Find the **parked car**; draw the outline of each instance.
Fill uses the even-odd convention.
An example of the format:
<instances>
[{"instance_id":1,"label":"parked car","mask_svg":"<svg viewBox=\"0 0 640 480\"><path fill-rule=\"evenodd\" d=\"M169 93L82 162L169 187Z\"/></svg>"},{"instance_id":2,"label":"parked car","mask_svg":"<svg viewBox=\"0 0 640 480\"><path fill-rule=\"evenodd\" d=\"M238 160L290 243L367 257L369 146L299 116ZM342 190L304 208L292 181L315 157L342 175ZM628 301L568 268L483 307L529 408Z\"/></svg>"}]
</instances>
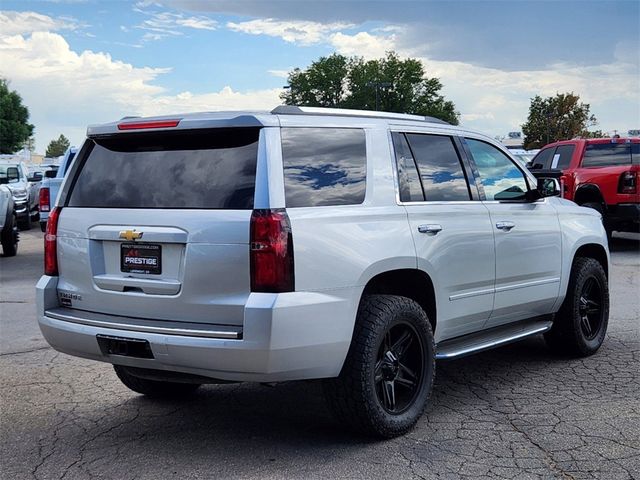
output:
<instances>
[{"instance_id":1,"label":"parked car","mask_svg":"<svg viewBox=\"0 0 640 480\"><path fill-rule=\"evenodd\" d=\"M46 230L46 225L50 210L57 196L61 184L72 162L76 155L77 151L77 147L70 147L61 158L60 163L55 169L51 169L45 172L45 177L41 184L39 194L40 227L44 233Z\"/></svg>"},{"instance_id":2,"label":"parked car","mask_svg":"<svg viewBox=\"0 0 640 480\"><path fill-rule=\"evenodd\" d=\"M3 256L8 257L17 255L18 237L18 230L13 198L11 190L6 185L8 182L8 176L4 176L0 175L0 243L2 246ZM13 176L18 176L17 168Z\"/></svg>"},{"instance_id":3,"label":"parked car","mask_svg":"<svg viewBox=\"0 0 640 480\"><path fill-rule=\"evenodd\" d=\"M606 138L604 139L578 139L553 143L544 147L532 161L532 170L550 170L557 169L562 171L561 182L563 186L562 196L583 206L595 209L602 215L605 227L609 235L614 231L629 232L640 232L640 192L637 187L640 174L640 138Z\"/></svg>"},{"instance_id":4,"label":"parked car","mask_svg":"<svg viewBox=\"0 0 640 480\"><path fill-rule=\"evenodd\" d=\"M7 186L12 192L17 218L19 228L23 230L27 230L31 228L31 221L37 221L39 212L38 207L39 188L42 177L39 175L30 176L26 164L23 162L0 160L0 177L7 177L7 169L13 167L17 169L18 173L18 178L9 178Z\"/></svg>"},{"instance_id":5,"label":"parked car","mask_svg":"<svg viewBox=\"0 0 640 480\"><path fill-rule=\"evenodd\" d=\"M89 127L87 139L67 175L49 218L45 240L45 273L37 285L38 322L44 336L55 350L113 364L118 378L133 391L152 396L174 396L193 392L200 384L233 381L273 382L320 378L330 407L342 423L376 436L390 437L407 432L420 418L432 389L437 359L452 359L542 333L553 350L580 356L595 354L605 338L609 312L607 239L599 214L553 195L558 193L553 181L540 184L492 138L427 117L384 113L282 106L269 113L223 112L136 119Z\"/></svg>"}]
</instances>

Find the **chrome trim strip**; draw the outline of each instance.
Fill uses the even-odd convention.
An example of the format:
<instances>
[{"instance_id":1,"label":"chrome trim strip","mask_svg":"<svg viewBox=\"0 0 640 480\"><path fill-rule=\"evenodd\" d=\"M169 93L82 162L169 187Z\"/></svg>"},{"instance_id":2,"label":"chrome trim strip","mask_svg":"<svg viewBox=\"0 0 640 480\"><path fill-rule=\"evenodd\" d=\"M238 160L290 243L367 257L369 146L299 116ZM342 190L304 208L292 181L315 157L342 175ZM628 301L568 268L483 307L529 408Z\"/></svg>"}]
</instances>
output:
<instances>
[{"instance_id":1,"label":"chrome trim strip","mask_svg":"<svg viewBox=\"0 0 640 480\"><path fill-rule=\"evenodd\" d=\"M203 330L163 327L157 327L109 322L81 318L50 311L45 311L45 316L54 319L79 324L96 327L131 331L147 333L195 337L227 339L242 339L242 330L240 329L234 331L214 330Z\"/></svg>"},{"instance_id":2,"label":"chrome trim strip","mask_svg":"<svg viewBox=\"0 0 640 480\"><path fill-rule=\"evenodd\" d=\"M449 300L452 301L477 296L494 293L498 293L506 291L553 283L560 283L560 277L553 278L545 279L499 287L457 294L449 296Z\"/></svg>"},{"instance_id":3,"label":"chrome trim strip","mask_svg":"<svg viewBox=\"0 0 640 480\"><path fill-rule=\"evenodd\" d=\"M523 288L542 285L552 283L560 283L560 278L556 276L555 278L551 278L533 281L523 283L504 286L494 288L496 293Z\"/></svg>"},{"instance_id":4,"label":"chrome trim strip","mask_svg":"<svg viewBox=\"0 0 640 480\"><path fill-rule=\"evenodd\" d=\"M490 288L488 289L480 290L453 295L449 296L449 300L452 301L477 296L496 293L494 288Z\"/></svg>"},{"instance_id":5,"label":"chrome trim strip","mask_svg":"<svg viewBox=\"0 0 640 480\"><path fill-rule=\"evenodd\" d=\"M474 345L464 347L458 350L453 350L449 352L441 353L436 352L436 359L451 359L472 353L493 348L502 345L516 341L529 336L548 331L552 327L552 322L546 322L545 324L529 329L525 329L515 334L504 337L491 340L487 340Z\"/></svg>"}]
</instances>

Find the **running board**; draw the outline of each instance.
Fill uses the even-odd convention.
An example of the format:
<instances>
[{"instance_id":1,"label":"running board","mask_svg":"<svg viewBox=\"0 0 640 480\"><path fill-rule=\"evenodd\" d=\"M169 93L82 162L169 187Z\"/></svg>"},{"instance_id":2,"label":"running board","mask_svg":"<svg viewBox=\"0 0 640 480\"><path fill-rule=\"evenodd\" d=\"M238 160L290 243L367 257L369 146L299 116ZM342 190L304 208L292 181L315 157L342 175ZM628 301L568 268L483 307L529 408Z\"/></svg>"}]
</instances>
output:
<instances>
[{"instance_id":1,"label":"running board","mask_svg":"<svg viewBox=\"0 0 640 480\"><path fill-rule=\"evenodd\" d=\"M436 347L436 359L441 360L459 358L466 355L501 346L520 340L526 337L545 332L551 328L553 322L547 317L537 317L537 318L506 325L440 342Z\"/></svg>"}]
</instances>

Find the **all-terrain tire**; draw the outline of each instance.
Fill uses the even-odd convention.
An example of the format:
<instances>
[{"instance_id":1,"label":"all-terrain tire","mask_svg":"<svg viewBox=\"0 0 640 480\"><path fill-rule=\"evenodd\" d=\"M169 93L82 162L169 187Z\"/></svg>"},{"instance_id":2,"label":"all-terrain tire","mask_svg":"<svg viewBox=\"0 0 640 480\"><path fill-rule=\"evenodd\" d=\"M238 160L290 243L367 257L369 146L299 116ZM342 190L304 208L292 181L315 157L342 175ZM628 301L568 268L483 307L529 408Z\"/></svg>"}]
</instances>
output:
<instances>
[{"instance_id":1,"label":"all-terrain tire","mask_svg":"<svg viewBox=\"0 0 640 480\"><path fill-rule=\"evenodd\" d=\"M17 254L19 234L17 228L17 222L15 214L12 214L9 221L5 225L0 235L0 242L2 246L3 254L6 257L11 257Z\"/></svg>"},{"instance_id":2,"label":"all-terrain tire","mask_svg":"<svg viewBox=\"0 0 640 480\"><path fill-rule=\"evenodd\" d=\"M323 381L323 389L329 408L340 423L368 435L385 438L401 435L412 429L423 413L432 389L435 375L435 348L431 326L424 310L414 301L406 297L390 295L365 295L360 303L350 348L339 377ZM386 357L381 351L390 352L401 340L391 341L391 335L405 331L413 339L401 354L400 347L394 352L399 359L408 358L418 365L413 370L415 381L414 393L410 395L402 388L410 388L398 384L398 394L405 393L406 406L394 413L389 411L384 389L385 380L380 391L380 364ZM416 361L418 350L422 352L422 360ZM404 376L401 364L399 369Z\"/></svg>"},{"instance_id":3,"label":"all-terrain tire","mask_svg":"<svg viewBox=\"0 0 640 480\"><path fill-rule=\"evenodd\" d=\"M146 379L135 376L129 373L126 367L114 365L114 369L116 374L123 384L133 391L154 398L169 398L174 399L188 396L195 392L200 386L200 384L194 383L185 383L162 381Z\"/></svg>"},{"instance_id":4,"label":"all-terrain tire","mask_svg":"<svg viewBox=\"0 0 640 480\"><path fill-rule=\"evenodd\" d=\"M582 357L594 354L601 346L606 335L609 313L609 296L607 276L601 264L593 258L577 257L573 263L566 297L559 311L556 316L551 330L545 333L545 339L549 347L558 353Z\"/></svg>"}]
</instances>

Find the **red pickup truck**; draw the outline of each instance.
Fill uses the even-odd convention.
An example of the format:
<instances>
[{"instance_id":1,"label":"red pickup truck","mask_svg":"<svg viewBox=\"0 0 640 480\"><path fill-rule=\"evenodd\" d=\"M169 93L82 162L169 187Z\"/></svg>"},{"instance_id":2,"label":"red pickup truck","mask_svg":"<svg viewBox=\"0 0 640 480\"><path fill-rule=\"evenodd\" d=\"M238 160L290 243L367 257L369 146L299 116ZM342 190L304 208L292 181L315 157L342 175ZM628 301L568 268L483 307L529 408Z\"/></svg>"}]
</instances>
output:
<instances>
[{"instance_id":1,"label":"red pickup truck","mask_svg":"<svg viewBox=\"0 0 640 480\"><path fill-rule=\"evenodd\" d=\"M580 205L598 210L603 216L604 227L609 235L614 231L640 232L640 192L638 186L640 178L640 138L606 138L602 139L579 139L556 142L543 147L533 160L529 168L534 172L539 169L544 170L562 170L560 181L562 187L562 196Z\"/></svg>"}]
</instances>

